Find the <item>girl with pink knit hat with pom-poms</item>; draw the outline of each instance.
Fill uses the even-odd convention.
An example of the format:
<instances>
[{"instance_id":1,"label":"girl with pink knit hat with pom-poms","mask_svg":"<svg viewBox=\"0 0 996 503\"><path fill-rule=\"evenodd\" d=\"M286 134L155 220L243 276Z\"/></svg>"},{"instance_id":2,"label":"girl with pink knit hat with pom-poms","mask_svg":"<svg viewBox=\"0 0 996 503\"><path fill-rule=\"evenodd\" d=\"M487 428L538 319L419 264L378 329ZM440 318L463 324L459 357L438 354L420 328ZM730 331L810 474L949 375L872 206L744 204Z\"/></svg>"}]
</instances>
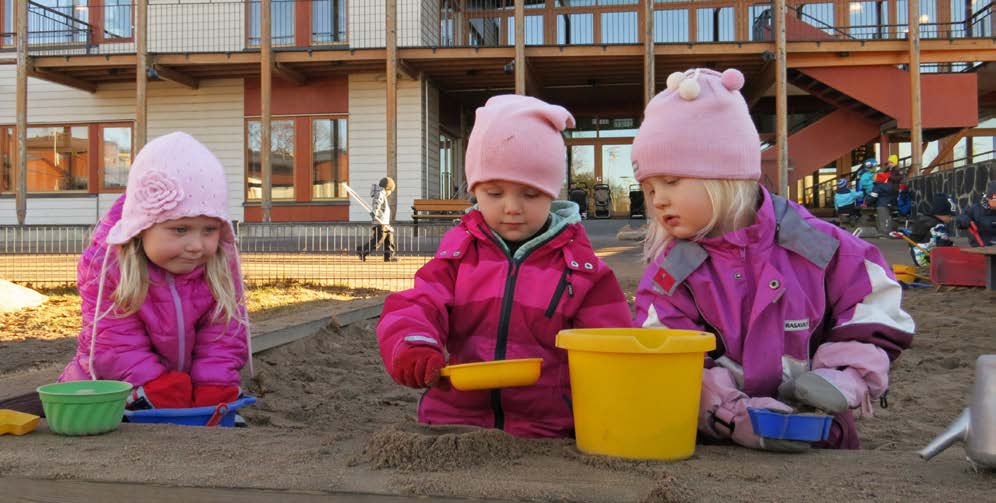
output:
<instances>
[{"instance_id":1,"label":"girl with pink knit hat with pom-poms","mask_svg":"<svg viewBox=\"0 0 996 503\"><path fill-rule=\"evenodd\" d=\"M129 409L212 406L237 399L240 394L240 371L250 357L248 323L234 232L228 216L227 180L222 165L206 147L185 133L176 132L157 138L144 146L131 166L126 191L98 223L89 246L78 261L78 286L82 302L83 327L79 337L77 353L60 376L60 381L103 379L126 381L136 386L127 401Z\"/></svg>"},{"instance_id":2,"label":"girl with pink knit hat with pom-poms","mask_svg":"<svg viewBox=\"0 0 996 503\"><path fill-rule=\"evenodd\" d=\"M745 81L742 73L732 68L720 73L702 68L669 75L666 89L649 102L632 150L633 170L646 196L649 225L643 253L648 265L636 293L637 325L645 327L704 330L716 334L718 348L706 357L698 421L700 433L714 440L726 439L747 447L784 451L808 450L810 443L755 436L747 408L771 409L782 412L817 410L834 415L829 438L816 447L859 448L853 410L870 417L873 400L885 396L890 364L911 342L915 323L901 308L901 288L877 248L811 215L803 207L771 193L757 182L761 175L760 140L740 91Z\"/></svg>"},{"instance_id":3,"label":"girl with pink knit hat with pom-poms","mask_svg":"<svg viewBox=\"0 0 996 503\"><path fill-rule=\"evenodd\" d=\"M564 437L574 434L567 353L554 345L556 333L565 328L630 326L631 320L628 304L611 270L594 253L581 222L577 204L554 200L564 182L566 150L561 131L575 122L566 109L526 96L506 95L491 98L478 110L466 151L466 180L478 203L442 239L434 258L417 272L413 289L388 296L377 331L381 352L387 371L400 384L415 388L429 388L418 404L419 422L430 424L459 424L500 429L520 437ZM438 374L444 365L526 358L543 358L540 380L532 386L487 390L459 391Z\"/></svg>"}]
</instances>

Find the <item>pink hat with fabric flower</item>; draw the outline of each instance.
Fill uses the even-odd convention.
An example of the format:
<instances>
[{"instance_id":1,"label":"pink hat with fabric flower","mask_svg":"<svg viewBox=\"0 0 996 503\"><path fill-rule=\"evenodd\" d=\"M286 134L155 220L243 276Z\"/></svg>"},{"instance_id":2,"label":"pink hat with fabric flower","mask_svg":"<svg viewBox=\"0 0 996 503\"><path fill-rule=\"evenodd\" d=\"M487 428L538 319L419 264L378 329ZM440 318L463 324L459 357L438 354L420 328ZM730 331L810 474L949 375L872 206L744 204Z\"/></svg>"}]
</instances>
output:
<instances>
[{"instance_id":1,"label":"pink hat with fabric flower","mask_svg":"<svg viewBox=\"0 0 996 503\"><path fill-rule=\"evenodd\" d=\"M740 90L744 84L744 75L737 69L728 69L721 73L707 69L692 69L685 72L675 72L667 78L667 89L656 95L646 107L643 121L633 142L631 157L636 178L640 182L652 176L668 176L713 179L759 179L761 174L760 139Z\"/></svg>"},{"instance_id":2,"label":"pink hat with fabric flower","mask_svg":"<svg viewBox=\"0 0 996 503\"><path fill-rule=\"evenodd\" d=\"M499 95L489 99L484 106L477 109L473 128L468 141L465 167L468 190L472 190L477 183L495 180L509 181L532 186L556 199L566 176L566 147L560 132L575 125L575 118L563 107L549 104L532 97L517 95Z\"/></svg>"},{"instance_id":3,"label":"pink hat with fabric flower","mask_svg":"<svg viewBox=\"0 0 996 503\"><path fill-rule=\"evenodd\" d=\"M221 241L234 242L234 233L227 211L227 186L224 169L219 160L202 144L186 133L174 132L149 142L143 147L136 157L130 169L121 219L109 231L105 242L111 245L124 244L148 228L159 223L180 218L201 216L214 217L225 223L221 228Z\"/></svg>"}]
</instances>

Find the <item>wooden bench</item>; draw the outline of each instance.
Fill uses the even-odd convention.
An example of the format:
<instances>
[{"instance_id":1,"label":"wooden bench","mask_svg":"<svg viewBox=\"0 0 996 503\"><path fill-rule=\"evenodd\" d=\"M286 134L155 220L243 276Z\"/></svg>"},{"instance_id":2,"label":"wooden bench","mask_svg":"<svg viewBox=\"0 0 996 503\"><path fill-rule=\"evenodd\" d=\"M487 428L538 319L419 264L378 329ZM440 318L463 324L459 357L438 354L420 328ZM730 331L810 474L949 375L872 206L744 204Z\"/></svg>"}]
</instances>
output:
<instances>
[{"instance_id":1,"label":"wooden bench","mask_svg":"<svg viewBox=\"0 0 996 503\"><path fill-rule=\"evenodd\" d=\"M412 218L414 226L414 236L418 237L418 224L420 220L453 220L458 219L471 205L469 201L456 199L415 199L412 208Z\"/></svg>"},{"instance_id":2,"label":"wooden bench","mask_svg":"<svg viewBox=\"0 0 996 503\"><path fill-rule=\"evenodd\" d=\"M970 253L982 255L986 256L986 285L988 290L996 290L996 245L973 248L963 248L962 251L966 253Z\"/></svg>"}]
</instances>

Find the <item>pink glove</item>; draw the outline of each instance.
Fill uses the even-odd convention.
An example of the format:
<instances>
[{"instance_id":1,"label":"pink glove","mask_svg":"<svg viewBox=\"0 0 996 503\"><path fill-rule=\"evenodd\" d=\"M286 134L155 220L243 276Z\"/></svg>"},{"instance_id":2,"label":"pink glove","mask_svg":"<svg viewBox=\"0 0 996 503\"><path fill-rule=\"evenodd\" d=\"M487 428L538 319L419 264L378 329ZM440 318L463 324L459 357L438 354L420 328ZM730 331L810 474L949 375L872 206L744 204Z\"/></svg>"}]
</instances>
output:
<instances>
[{"instance_id":1,"label":"pink glove","mask_svg":"<svg viewBox=\"0 0 996 503\"><path fill-rule=\"evenodd\" d=\"M779 389L779 398L789 401L794 401L833 414L837 414L845 410L861 407L863 416L872 416L871 399L880 397L888 388L889 357L884 350L872 344L853 341L843 342L825 343L819 347L814 355L812 364L813 370L799 376L793 381L783 384Z\"/></svg>"},{"instance_id":2,"label":"pink glove","mask_svg":"<svg viewBox=\"0 0 996 503\"><path fill-rule=\"evenodd\" d=\"M755 435L747 409L752 408L768 409L788 413L794 412L791 407L773 398L765 397L752 398L738 389L728 369L719 367L704 370L699 416L699 430L710 437L717 439L729 438L739 445L751 448L785 452L799 452L809 449L809 444L805 442L765 439Z\"/></svg>"}]
</instances>

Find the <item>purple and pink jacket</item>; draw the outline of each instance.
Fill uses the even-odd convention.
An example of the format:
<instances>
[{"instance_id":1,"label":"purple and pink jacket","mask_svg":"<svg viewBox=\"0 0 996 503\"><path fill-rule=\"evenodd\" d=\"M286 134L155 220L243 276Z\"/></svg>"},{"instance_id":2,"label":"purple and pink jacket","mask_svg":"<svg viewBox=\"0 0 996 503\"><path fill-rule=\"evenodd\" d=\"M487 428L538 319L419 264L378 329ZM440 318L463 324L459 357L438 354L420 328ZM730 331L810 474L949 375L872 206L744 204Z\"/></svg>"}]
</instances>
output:
<instances>
[{"instance_id":1,"label":"purple and pink jacket","mask_svg":"<svg viewBox=\"0 0 996 503\"><path fill-rule=\"evenodd\" d=\"M213 320L215 302L202 266L187 274L174 275L150 263L148 272L149 284L146 300L138 312L119 318L113 310L113 293L121 277L115 248L109 249L105 241L108 231L120 219L125 196L121 195L95 229L90 246L85 250L78 263L78 288L81 296L83 321L76 354L63 371L58 381L97 379L123 380L139 387L171 370L189 373L194 384L240 386L239 371L249 359L249 344L245 325L234 319L229 322ZM238 295L242 294L236 248L230 243L218 243L224 247L231 263ZM90 350L101 275L105 276L99 311L108 313L98 320L91 367Z\"/></svg>"},{"instance_id":2,"label":"purple and pink jacket","mask_svg":"<svg viewBox=\"0 0 996 503\"><path fill-rule=\"evenodd\" d=\"M416 273L414 288L387 297L377 332L383 359L389 371L395 354L411 346L429 346L446 352L449 364L543 357L541 376L535 386L475 391L456 391L445 378L423 395L419 405L419 421L428 424L464 424L503 430L520 437L564 437L574 434L567 352L554 346L556 334L562 329L631 326L630 310L612 271L594 253L573 203L554 201L554 215L549 230L529 241L511 258L504 243L487 226L480 211L473 210L464 215L460 224L444 236L433 259Z\"/></svg>"},{"instance_id":3,"label":"purple and pink jacket","mask_svg":"<svg viewBox=\"0 0 996 503\"><path fill-rule=\"evenodd\" d=\"M752 434L746 407L787 408L775 400L779 384L811 370L825 378L843 393L852 408L861 407L870 413L870 401L887 391L889 363L911 344L914 331L913 319L901 309L901 288L878 249L835 226L814 217L804 209L761 188L763 201L753 226L697 242L676 239L646 270L636 292L636 326L704 330L717 335L717 347L706 360L698 429L711 437L730 437L745 446L758 441ZM837 416L827 447L858 448L858 438L850 410Z\"/></svg>"}]
</instances>

